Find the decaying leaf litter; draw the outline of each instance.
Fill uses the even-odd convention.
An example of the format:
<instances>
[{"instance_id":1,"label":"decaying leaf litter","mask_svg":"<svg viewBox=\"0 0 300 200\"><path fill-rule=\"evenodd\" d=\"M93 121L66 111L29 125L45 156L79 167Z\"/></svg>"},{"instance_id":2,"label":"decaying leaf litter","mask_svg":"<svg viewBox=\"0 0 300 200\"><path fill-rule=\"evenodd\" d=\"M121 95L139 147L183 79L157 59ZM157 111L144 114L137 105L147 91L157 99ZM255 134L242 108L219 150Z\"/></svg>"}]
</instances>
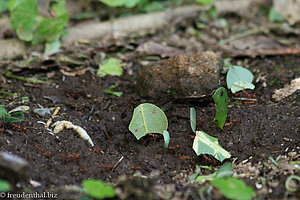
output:
<instances>
[{"instance_id":1,"label":"decaying leaf litter","mask_svg":"<svg viewBox=\"0 0 300 200\"><path fill-rule=\"evenodd\" d=\"M11 95L5 95L0 102L9 110L21 105L28 105L31 109L39 107L50 108L53 112L59 105L62 109L53 118L53 122L67 120L85 129L95 144L94 149L73 130L64 130L56 135L60 138L51 135L39 121L47 122L48 117L43 118L30 112L25 114L25 120L17 125L27 128L26 132L6 123L1 135L1 151L11 152L25 158L29 163L31 170L27 177L41 184L39 191L42 187L67 194L67 185L79 185L84 180L91 177L117 184L124 196L139 195L130 188L138 185L144 197L159 195L163 199L199 198L198 189L202 188L204 197L222 198L216 190L210 192L208 183L198 184L188 179L198 165L218 165L211 170L201 169L202 174L212 174L221 164L213 161L210 157L197 157L192 148L194 134L190 127L189 107L195 107L197 114L197 128L218 139L221 146L232 154L230 161L234 163L235 177L241 178L254 188L258 197L269 199L281 199L289 197L297 197L297 192L288 192L284 184L288 176L294 174L299 175L299 169L296 165L299 158L299 91L276 103L272 97L274 90L282 88L298 77L300 61L297 56L281 54L271 45L262 59L254 52L267 51L259 46L251 50L254 58L244 57L233 58L231 62L239 66L243 66L253 72L255 89L233 95L229 90L229 113L223 130L213 125L216 109L211 97L204 101L198 98L159 98L155 99L140 97L136 92L136 76L141 67L155 63L167 54L161 51L141 52L134 50L150 40L165 47L172 47L186 53L201 53L205 50L213 51L220 55L228 55L231 51L221 50L215 45L217 40L229 38L226 32L222 33L223 28L216 24L216 20L211 19L202 30L194 26L196 18L191 21L187 20L175 25L176 33L172 30L141 37L134 41L125 39L95 48L88 45L78 45L76 49L63 52L64 56L82 63L80 67L68 61L57 61L58 55L46 60L39 60L40 70L24 65L25 61L2 61L3 69L16 70L15 63L23 67L13 74L24 77L36 76L39 80L49 76L48 85L28 83L3 76L0 90L9 91ZM152 137L147 135L137 141L128 129L134 108L145 102L154 104L163 109L168 119L170 138L169 149L162 149L163 140L162 136ZM100 63L104 63L111 57L119 59L125 72L122 76L107 76L100 78L96 74ZM221 16L228 20L231 27L229 35L239 34L237 16ZM137 178L125 179L126 186L119 176L124 175L143 175L151 178L150 182ZM108 94L103 90L116 85L113 90L123 92L121 98ZM74 72L91 66L85 74L74 77L62 72ZM226 87L225 75L220 74L220 86ZM287 41L292 41L297 36L296 32L290 37L283 37ZM277 38L276 32L270 32L266 37ZM33 187L32 182L24 181L23 186ZM23 96L29 96L29 102L20 101ZM292 49L297 48L298 43L294 43ZM260 37L259 33L249 37ZM247 55L240 51L239 56ZM119 52L118 56L109 54ZM12 98L14 92L19 96ZM78 56L84 53L86 57ZM292 183L296 188L298 183ZM159 187L164 189L154 190Z\"/></svg>"}]
</instances>

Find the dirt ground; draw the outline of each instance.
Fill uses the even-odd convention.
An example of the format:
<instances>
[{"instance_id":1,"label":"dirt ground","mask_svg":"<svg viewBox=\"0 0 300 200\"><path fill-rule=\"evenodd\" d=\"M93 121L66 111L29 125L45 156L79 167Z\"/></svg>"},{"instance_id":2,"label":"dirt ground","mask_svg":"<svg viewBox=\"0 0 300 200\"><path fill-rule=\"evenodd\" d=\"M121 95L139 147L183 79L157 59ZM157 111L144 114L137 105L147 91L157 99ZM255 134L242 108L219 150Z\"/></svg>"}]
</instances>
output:
<instances>
[{"instance_id":1,"label":"dirt ground","mask_svg":"<svg viewBox=\"0 0 300 200\"><path fill-rule=\"evenodd\" d=\"M232 60L232 64L240 64L250 69L255 75L255 90L246 92L256 95L257 101L248 103L235 98L248 96L241 92L236 96L229 94L229 112L226 127L222 131L211 123L215 115L215 106L211 97L205 103L200 99L149 99L141 97L136 93L136 76L142 65L154 62L147 57L136 52L137 44L149 41L164 42L170 32L166 31L159 34L141 37L133 43L128 40L121 41L121 45L113 45L106 49L82 45L75 50L66 50L63 54L83 62L82 66L92 67L83 75L73 77L63 75L60 70L67 66L74 71L78 66L63 62L57 63L58 56L40 62L34 67L26 67L13 74L26 77L35 76L40 78L48 76L48 84L32 84L2 76L1 90L15 93L19 96L14 98L7 95L1 95L0 103L9 110L21 105L28 105L32 109L40 107L61 109L52 121L67 120L84 128L90 136L95 144L93 148L73 130L64 130L53 137L39 121L46 122L50 117L41 117L31 112L25 114L25 120L17 124L22 127L26 127L26 131L9 123L4 125L0 134L0 151L10 152L27 160L31 167L29 178L42 184L33 188L28 181L21 182L21 191L25 188L37 191L57 190L58 186L73 185L80 185L84 179L93 178L117 184L122 176L141 175L153 178L153 187L175 186L170 193L180 199L200 199L199 194L195 190L206 186L189 181L188 177L192 174L197 165L213 165L215 170L222 164L196 155L192 148L194 134L190 128L189 107L195 107L197 114L197 128L219 139L219 144L233 155L228 162L234 162L236 172L251 186L256 190L258 199L298 199L300 192L290 193L284 187L285 179L292 173L300 175L299 169L277 171L268 158L282 157L278 160L284 162L299 160L299 136L300 112L299 105L300 95L299 91L276 103L271 97L275 89L281 88L299 75L300 57L296 55L268 55L261 57L238 56ZM171 141L168 149L163 149L163 138L148 136L141 138L138 142L128 128L134 108L145 102L153 103L163 109L168 119ZM114 76L98 77L95 73L98 67L97 58L102 51L110 55L119 55L124 63L125 74L119 77ZM204 43L196 36L191 36L187 28L178 28L176 34L183 38L195 38L202 46L202 50L214 50L223 55L223 51ZM121 97L105 94L104 89L112 85L119 85L115 90L124 92ZM8 68L12 69L15 64L22 62L23 58L2 62L1 72ZM209 199L221 199L220 194L216 191L204 195ZM198 53L190 45L180 48L186 53ZM225 86L225 75L221 74L221 86ZM29 97L29 102L21 103L21 97ZM210 174L212 171L202 169L202 174ZM87 57L78 58L79 53L85 53ZM229 20L236 21L235 17L229 16ZM121 162L114 169L113 167L122 158ZM258 187L258 183L263 185L262 189Z\"/></svg>"}]
</instances>

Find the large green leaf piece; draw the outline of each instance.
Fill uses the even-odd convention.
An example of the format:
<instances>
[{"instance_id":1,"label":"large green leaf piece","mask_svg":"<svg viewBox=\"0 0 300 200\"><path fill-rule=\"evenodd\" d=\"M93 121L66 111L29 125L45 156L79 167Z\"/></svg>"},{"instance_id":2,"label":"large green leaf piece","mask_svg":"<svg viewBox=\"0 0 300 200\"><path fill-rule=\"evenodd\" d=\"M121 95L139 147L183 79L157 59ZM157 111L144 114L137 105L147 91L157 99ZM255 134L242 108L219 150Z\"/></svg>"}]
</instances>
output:
<instances>
[{"instance_id":1,"label":"large green leaf piece","mask_svg":"<svg viewBox=\"0 0 300 200\"><path fill-rule=\"evenodd\" d=\"M216 115L213 121L216 125L218 127L222 129L225 123L227 117L228 111L228 97L226 89L223 87L221 87L214 93L213 98L214 99L216 106Z\"/></svg>"},{"instance_id":2,"label":"large green leaf piece","mask_svg":"<svg viewBox=\"0 0 300 200\"><path fill-rule=\"evenodd\" d=\"M134 110L133 116L129 125L129 129L134 135L138 140L142 137L146 135L148 133L159 133L163 134L163 133L168 127L168 123L167 118L163 111L160 108L153 104L147 103L143 103L145 104L141 104L137 107Z\"/></svg>"},{"instance_id":3,"label":"large green leaf piece","mask_svg":"<svg viewBox=\"0 0 300 200\"><path fill-rule=\"evenodd\" d=\"M229 70L226 77L226 81L228 89L231 89L233 83L237 82L238 81L243 81L247 82L252 83L253 79L253 74L249 70L245 68L240 66L235 66L234 64Z\"/></svg>"},{"instance_id":4,"label":"large green leaf piece","mask_svg":"<svg viewBox=\"0 0 300 200\"><path fill-rule=\"evenodd\" d=\"M206 154L212 155L213 156L218 160L222 162L224 160L231 157L231 154L220 146L218 142L218 139L211 136L202 131L196 131L196 136L193 143L193 148L197 155Z\"/></svg>"},{"instance_id":5,"label":"large green leaf piece","mask_svg":"<svg viewBox=\"0 0 300 200\"><path fill-rule=\"evenodd\" d=\"M33 31L35 27L36 19L38 13L37 0L14 0L10 1L8 6L10 10L11 15L10 18L11 26L16 32L18 36L21 40L28 41L32 40L33 36Z\"/></svg>"},{"instance_id":6,"label":"large green leaf piece","mask_svg":"<svg viewBox=\"0 0 300 200\"><path fill-rule=\"evenodd\" d=\"M90 179L86 179L88 180L83 181L82 186L84 190L84 192L94 198L98 199L111 198L115 197L115 192L113 187L108 184L103 182L99 180Z\"/></svg>"},{"instance_id":7,"label":"large green leaf piece","mask_svg":"<svg viewBox=\"0 0 300 200\"><path fill-rule=\"evenodd\" d=\"M233 177L226 177L224 178L217 178L215 179L210 181L210 182L214 187L218 188L225 197L229 199L236 200L251 200L255 195L255 191L250 187L246 185L243 181Z\"/></svg>"},{"instance_id":8,"label":"large green leaf piece","mask_svg":"<svg viewBox=\"0 0 300 200\"><path fill-rule=\"evenodd\" d=\"M39 25L34 33L32 44L34 45L45 42L51 42L59 38L62 34L67 23L69 18L68 13L65 8L65 0L61 0L52 5L52 9L54 12L56 16L53 18L42 18Z\"/></svg>"}]
</instances>

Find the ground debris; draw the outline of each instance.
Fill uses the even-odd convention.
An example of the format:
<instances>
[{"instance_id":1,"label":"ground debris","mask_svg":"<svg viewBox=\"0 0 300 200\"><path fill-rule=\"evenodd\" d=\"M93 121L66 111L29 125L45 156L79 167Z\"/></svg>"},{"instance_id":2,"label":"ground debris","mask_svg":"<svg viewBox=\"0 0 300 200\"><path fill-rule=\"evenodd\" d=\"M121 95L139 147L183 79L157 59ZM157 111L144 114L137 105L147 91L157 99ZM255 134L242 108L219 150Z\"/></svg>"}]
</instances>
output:
<instances>
[{"instance_id":1,"label":"ground debris","mask_svg":"<svg viewBox=\"0 0 300 200\"><path fill-rule=\"evenodd\" d=\"M295 92L300 89L300 77L297 78L291 81L291 84L285 86L284 88L275 90L273 95L272 96L273 99L275 99L275 101L279 101L289 96Z\"/></svg>"}]
</instances>

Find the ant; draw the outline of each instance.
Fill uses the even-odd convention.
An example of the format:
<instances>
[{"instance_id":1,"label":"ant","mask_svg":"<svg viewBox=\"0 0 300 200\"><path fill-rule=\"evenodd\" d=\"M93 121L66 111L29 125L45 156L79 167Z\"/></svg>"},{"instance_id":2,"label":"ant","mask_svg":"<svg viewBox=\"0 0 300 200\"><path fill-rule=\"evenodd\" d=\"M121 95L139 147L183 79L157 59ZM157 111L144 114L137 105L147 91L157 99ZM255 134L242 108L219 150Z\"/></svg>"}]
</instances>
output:
<instances>
[{"instance_id":1,"label":"ant","mask_svg":"<svg viewBox=\"0 0 300 200\"><path fill-rule=\"evenodd\" d=\"M206 163L210 164L214 166L218 164L215 158L214 158L209 155L202 154L202 157Z\"/></svg>"}]
</instances>

